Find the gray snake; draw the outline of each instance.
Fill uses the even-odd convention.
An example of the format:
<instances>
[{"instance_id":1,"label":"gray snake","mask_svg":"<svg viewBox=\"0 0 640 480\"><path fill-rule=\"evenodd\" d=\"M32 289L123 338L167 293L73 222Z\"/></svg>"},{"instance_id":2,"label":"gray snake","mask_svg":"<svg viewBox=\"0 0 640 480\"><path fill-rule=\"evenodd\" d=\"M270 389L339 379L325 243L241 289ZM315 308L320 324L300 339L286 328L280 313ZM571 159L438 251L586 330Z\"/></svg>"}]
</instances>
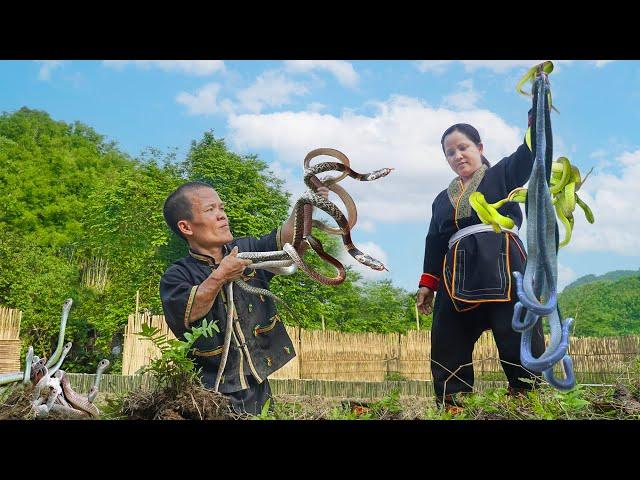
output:
<instances>
[{"instance_id":1,"label":"gray snake","mask_svg":"<svg viewBox=\"0 0 640 480\"><path fill-rule=\"evenodd\" d=\"M60 368L72 345L70 341L63 346L65 329L69 312L73 303L72 299L67 299L63 305L60 329L57 346L51 357L45 364L45 359L34 356L33 347L29 347L25 360L25 367L24 371L0 375L0 386L20 381L27 384L30 380L35 387L32 402L32 407L38 417L45 417L51 412L56 412L72 418L95 418L99 417L99 411L92 403L97 395L102 374L109 365L109 361L104 359L99 362L94 383L86 398L73 391L65 374Z\"/></svg>"}]
</instances>

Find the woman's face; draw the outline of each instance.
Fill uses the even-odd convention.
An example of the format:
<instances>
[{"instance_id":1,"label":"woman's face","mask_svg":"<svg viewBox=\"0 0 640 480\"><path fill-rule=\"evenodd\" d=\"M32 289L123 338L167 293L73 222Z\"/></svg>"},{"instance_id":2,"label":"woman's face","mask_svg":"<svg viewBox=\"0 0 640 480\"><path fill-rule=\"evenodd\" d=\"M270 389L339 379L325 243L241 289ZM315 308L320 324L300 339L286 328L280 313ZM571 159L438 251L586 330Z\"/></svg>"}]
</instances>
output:
<instances>
[{"instance_id":1,"label":"woman's face","mask_svg":"<svg viewBox=\"0 0 640 480\"><path fill-rule=\"evenodd\" d=\"M458 131L454 131L445 137L443 146L446 158L452 170L464 180L468 179L482 166L482 157L483 147L482 143L477 145L464 134Z\"/></svg>"}]
</instances>

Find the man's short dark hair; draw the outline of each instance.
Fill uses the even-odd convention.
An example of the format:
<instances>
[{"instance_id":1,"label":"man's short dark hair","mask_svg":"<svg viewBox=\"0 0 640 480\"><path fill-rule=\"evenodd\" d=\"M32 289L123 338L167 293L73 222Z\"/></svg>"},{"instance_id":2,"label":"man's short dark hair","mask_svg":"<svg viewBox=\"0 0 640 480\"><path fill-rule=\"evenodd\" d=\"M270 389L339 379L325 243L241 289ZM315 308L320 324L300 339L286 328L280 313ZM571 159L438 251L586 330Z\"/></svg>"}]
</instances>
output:
<instances>
[{"instance_id":1,"label":"man's short dark hair","mask_svg":"<svg viewBox=\"0 0 640 480\"><path fill-rule=\"evenodd\" d=\"M203 188L213 188L210 184L200 181L195 181L183 184L167 197L164 203L163 210L164 219L171 230L186 241L186 239L182 234L177 225L180 220L192 220L192 205L189 194L194 191Z\"/></svg>"}]
</instances>

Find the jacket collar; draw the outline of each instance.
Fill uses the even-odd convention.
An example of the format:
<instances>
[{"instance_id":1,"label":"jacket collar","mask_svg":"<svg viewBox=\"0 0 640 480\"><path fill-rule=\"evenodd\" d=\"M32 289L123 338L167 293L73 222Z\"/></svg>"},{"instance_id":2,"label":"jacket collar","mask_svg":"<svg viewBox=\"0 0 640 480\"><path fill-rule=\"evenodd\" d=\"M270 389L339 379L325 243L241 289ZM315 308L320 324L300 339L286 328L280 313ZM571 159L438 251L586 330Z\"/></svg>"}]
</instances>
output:
<instances>
[{"instance_id":1,"label":"jacket collar","mask_svg":"<svg viewBox=\"0 0 640 480\"><path fill-rule=\"evenodd\" d=\"M190 248L189 251L189 255L195 259L199 261L203 262L210 266L217 266L217 264L214 257L207 254L200 253L195 251ZM229 249L226 243L223 247L223 257L229 253Z\"/></svg>"}]
</instances>

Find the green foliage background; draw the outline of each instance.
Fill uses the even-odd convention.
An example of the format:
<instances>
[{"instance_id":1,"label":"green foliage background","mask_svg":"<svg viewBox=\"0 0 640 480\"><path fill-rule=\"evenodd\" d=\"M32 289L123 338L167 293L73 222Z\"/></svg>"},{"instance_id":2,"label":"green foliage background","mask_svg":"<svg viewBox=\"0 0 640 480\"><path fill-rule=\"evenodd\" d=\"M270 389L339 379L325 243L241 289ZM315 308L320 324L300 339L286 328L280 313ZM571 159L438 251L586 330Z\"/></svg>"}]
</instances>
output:
<instances>
[{"instance_id":1,"label":"green foliage background","mask_svg":"<svg viewBox=\"0 0 640 480\"><path fill-rule=\"evenodd\" d=\"M640 269L636 270L619 270L608 272L602 275L597 276L592 274L586 275L579 278L570 284L565 287L565 291L569 289L573 288L590 283L598 281L614 281L626 278L640 275Z\"/></svg>"},{"instance_id":2,"label":"green foliage background","mask_svg":"<svg viewBox=\"0 0 640 480\"><path fill-rule=\"evenodd\" d=\"M596 281L565 289L559 297L560 311L564 317L572 317L575 321L572 334L580 336L604 336L635 335L640 334L640 273L634 276L624 277L614 281Z\"/></svg>"},{"instance_id":3,"label":"green foliage background","mask_svg":"<svg viewBox=\"0 0 640 480\"><path fill-rule=\"evenodd\" d=\"M136 291L140 293L140 308L162 314L158 291L159 279L167 267L187 252L186 244L167 229L161 212L166 196L183 182L199 179L213 184L226 204L234 236L266 234L285 221L292 202L282 183L257 156L241 156L230 151L223 140L208 132L192 143L187 158L180 160L172 153L151 148L133 159L90 127L79 122L69 124L53 120L46 112L24 108L0 116L0 304L23 310L22 330L23 346L33 345L39 355L50 356L57 339L62 303L70 296L74 301L65 335L74 345L64 364L69 371L92 372L100 358L111 358L114 373L120 369L120 357L111 353L122 341L128 315L135 310ZM408 292L386 281L364 283L356 271L348 269L346 282L335 288L316 283L303 274L275 277L270 288L289 304L294 314L281 310L286 323L310 329L321 328L321 317L329 329L353 332L404 332L415 327L414 292ZM589 336L640 334L640 276L635 272L613 272L605 277L586 276L565 289L559 300L563 316L576 318L574 334ZM101 286L83 279L102 263L106 265L106 283ZM338 238L318 233L327 251L335 255L342 247ZM305 259L326 274L333 274L310 250ZM430 328L431 317L421 317L421 327Z\"/></svg>"},{"instance_id":4,"label":"green foliage background","mask_svg":"<svg viewBox=\"0 0 640 480\"><path fill-rule=\"evenodd\" d=\"M136 291L140 293L140 308L162 314L158 290L160 277L171 263L187 254L186 244L165 226L161 208L167 195L185 181L200 180L212 183L228 207L227 211L234 236L263 235L286 220L292 202L282 184L256 156L240 156L228 150L224 141L205 131L201 140L193 141L186 159L178 160L173 153L150 148L137 158L131 158L90 127L79 122L71 124L55 121L45 112L24 108L0 117L0 304L23 310L21 334L24 348L32 344L38 355L50 356L57 339L62 303L71 296L75 302L68 319L66 338L74 343L65 363L66 371L93 372L100 358L111 358L113 374L121 367L120 357L111 353L114 346L121 345L128 315L135 310ZM415 327L414 293L395 287L388 281L365 283L350 269L345 282L337 287L322 286L301 273L288 277L275 277L271 289L286 301L294 313L282 312L285 322L307 328L320 328L323 316L327 328L346 331L404 332ZM106 283L100 285L83 279L102 264L106 266ZM336 254L342 246L337 238L318 233L327 251ZM305 259L315 267L330 273L310 251ZM421 326L430 327L430 317L421 318Z\"/></svg>"}]
</instances>

